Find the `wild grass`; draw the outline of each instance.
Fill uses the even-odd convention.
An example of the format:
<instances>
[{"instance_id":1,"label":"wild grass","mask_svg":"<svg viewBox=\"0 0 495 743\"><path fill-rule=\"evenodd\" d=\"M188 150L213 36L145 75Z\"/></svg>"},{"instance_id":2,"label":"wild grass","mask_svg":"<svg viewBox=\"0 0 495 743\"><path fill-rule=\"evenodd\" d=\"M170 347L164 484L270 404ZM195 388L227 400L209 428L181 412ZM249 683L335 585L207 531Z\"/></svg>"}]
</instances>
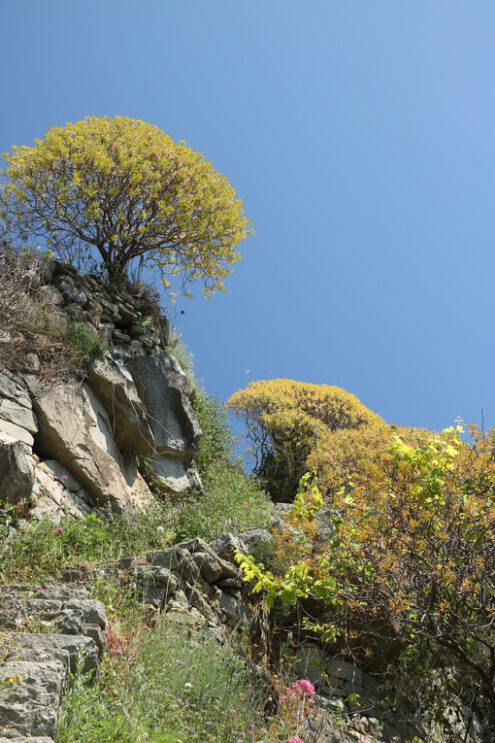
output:
<instances>
[{"instance_id":1,"label":"wild grass","mask_svg":"<svg viewBox=\"0 0 495 743\"><path fill-rule=\"evenodd\" d=\"M172 743L237 743L258 740L265 734L262 719L263 689L245 662L204 632L193 630L187 615L164 615L154 630L144 634L139 642L112 644L96 684L88 686L82 676L74 677L72 687L66 695L60 716L57 743L73 743L83 740L87 743Z\"/></svg>"},{"instance_id":2,"label":"wild grass","mask_svg":"<svg viewBox=\"0 0 495 743\"><path fill-rule=\"evenodd\" d=\"M174 532L171 523L171 510L158 502L144 511L129 507L121 514L114 514L104 508L79 518L66 515L57 526L47 517L37 521L22 522L22 528L5 527L12 517L12 509L7 506L0 508L0 538L0 582L18 581L37 582L54 578L61 570L72 565L82 563L90 567L126 556L136 555L152 549L160 549L172 544Z\"/></svg>"},{"instance_id":3,"label":"wild grass","mask_svg":"<svg viewBox=\"0 0 495 743\"><path fill-rule=\"evenodd\" d=\"M270 518L270 500L264 491L260 489L253 477L245 474L238 463L218 460L210 464L202 477L205 494L190 493L183 496L176 514L177 538L179 541L199 536L207 542L226 532L241 532L249 529L268 525Z\"/></svg>"}]
</instances>

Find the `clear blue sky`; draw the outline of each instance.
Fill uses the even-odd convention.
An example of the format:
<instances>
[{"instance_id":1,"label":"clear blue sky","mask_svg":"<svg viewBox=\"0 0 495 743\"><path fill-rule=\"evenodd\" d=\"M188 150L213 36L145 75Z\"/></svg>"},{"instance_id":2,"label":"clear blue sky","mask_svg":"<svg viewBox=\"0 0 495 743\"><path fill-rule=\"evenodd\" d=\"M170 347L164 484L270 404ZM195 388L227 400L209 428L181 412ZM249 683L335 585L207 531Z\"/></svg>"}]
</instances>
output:
<instances>
[{"instance_id":1,"label":"clear blue sky","mask_svg":"<svg viewBox=\"0 0 495 743\"><path fill-rule=\"evenodd\" d=\"M122 114L146 120L205 154L234 184L257 233L242 245L243 257L224 295L179 302L171 317L196 357L198 371L208 391L224 398L253 379L282 377L342 386L390 422L440 429L458 417L477 422L484 407L486 424L495 426L494 376L495 186L495 3L491 1L312 0L306 3L277 0L145 0L42 0L0 0L0 61L1 79L0 152L44 134L48 127L92 115Z\"/></svg>"}]
</instances>

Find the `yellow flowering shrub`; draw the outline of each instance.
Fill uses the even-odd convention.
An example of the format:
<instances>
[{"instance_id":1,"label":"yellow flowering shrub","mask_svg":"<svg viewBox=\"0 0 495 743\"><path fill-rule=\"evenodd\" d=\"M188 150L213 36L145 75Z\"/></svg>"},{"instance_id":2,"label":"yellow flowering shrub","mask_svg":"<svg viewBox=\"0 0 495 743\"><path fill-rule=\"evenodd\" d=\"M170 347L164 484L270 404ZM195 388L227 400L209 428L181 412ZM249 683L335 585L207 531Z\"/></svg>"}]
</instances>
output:
<instances>
[{"instance_id":1,"label":"yellow flowering shrub","mask_svg":"<svg viewBox=\"0 0 495 743\"><path fill-rule=\"evenodd\" d=\"M321 484L328 488L325 499L314 481L304 480L288 522L300 532L294 539L287 530L283 538L292 542L283 554L290 559L281 573L269 572L249 558L237 558L246 577L271 606L277 597L289 604L310 602L306 627L342 651L376 670L386 671L389 663L411 694L430 694L440 670L444 689L462 700L486 726L490 741L495 733L495 429L484 435L472 426L470 441L464 441L462 425L436 433L423 430L381 426L335 432L320 441L308 460L320 466ZM315 514L322 505L326 508L324 537L314 527Z\"/></svg>"}]
</instances>

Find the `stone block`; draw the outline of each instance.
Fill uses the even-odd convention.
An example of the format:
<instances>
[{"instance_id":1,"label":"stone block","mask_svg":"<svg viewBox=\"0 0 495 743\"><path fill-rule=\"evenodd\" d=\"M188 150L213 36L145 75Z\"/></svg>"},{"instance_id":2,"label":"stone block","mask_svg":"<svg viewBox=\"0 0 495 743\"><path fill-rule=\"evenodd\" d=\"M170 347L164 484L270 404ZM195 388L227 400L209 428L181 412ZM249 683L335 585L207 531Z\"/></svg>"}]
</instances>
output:
<instances>
[{"instance_id":1,"label":"stone block","mask_svg":"<svg viewBox=\"0 0 495 743\"><path fill-rule=\"evenodd\" d=\"M32 458L30 449L27 444L3 432L0 433L0 502L7 502L13 504L20 502L29 502L31 498L35 476L35 464ZM0 431L3 424L0 420Z\"/></svg>"},{"instance_id":2,"label":"stone block","mask_svg":"<svg viewBox=\"0 0 495 743\"><path fill-rule=\"evenodd\" d=\"M0 680L8 683L0 689L0 735L9 737L46 735L55 737L58 711L63 684L66 674L66 668L58 661L31 662L20 660L12 660L0 666ZM13 677L13 683L8 682Z\"/></svg>"}]
</instances>

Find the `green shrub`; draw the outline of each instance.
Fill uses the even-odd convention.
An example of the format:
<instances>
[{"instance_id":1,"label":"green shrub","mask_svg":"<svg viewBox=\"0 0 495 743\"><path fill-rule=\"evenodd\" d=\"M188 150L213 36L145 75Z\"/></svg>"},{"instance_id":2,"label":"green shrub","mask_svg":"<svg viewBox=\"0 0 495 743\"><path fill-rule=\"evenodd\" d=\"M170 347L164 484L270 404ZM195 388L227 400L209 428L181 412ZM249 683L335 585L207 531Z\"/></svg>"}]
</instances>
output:
<instances>
[{"instance_id":1,"label":"green shrub","mask_svg":"<svg viewBox=\"0 0 495 743\"><path fill-rule=\"evenodd\" d=\"M203 476L204 494L193 493L184 496L177 508L175 519L177 533L176 539L183 540L199 536L208 541L225 532L238 532L267 525L269 520L271 502L267 495L258 486L255 479L243 472L240 465L232 462L218 460L211 465Z\"/></svg>"},{"instance_id":2,"label":"green shrub","mask_svg":"<svg viewBox=\"0 0 495 743\"><path fill-rule=\"evenodd\" d=\"M227 418L228 413L221 399L213 397L196 388L192 396L192 404L203 433L200 442L198 449L195 454L195 462L201 474L217 460L230 460L233 456L236 443L236 439L232 434Z\"/></svg>"},{"instance_id":3,"label":"green shrub","mask_svg":"<svg viewBox=\"0 0 495 743\"><path fill-rule=\"evenodd\" d=\"M86 322L80 321L73 321L68 324L66 339L70 346L74 357L75 363L80 367L88 367L92 361L102 358L109 347L107 341L99 336L96 330Z\"/></svg>"},{"instance_id":4,"label":"green shrub","mask_svg":"<svg viewBox=\"0 0 495 743\"><path fill-rule=\"evenodd\" d=\"M194 369L194 356L184 343L182 339L181 335L172 330L170 334L169 345L169 351L179 363L187 381L188 391L191 396L200 391L200 387Z\"/></svg>"}]
</instances>

